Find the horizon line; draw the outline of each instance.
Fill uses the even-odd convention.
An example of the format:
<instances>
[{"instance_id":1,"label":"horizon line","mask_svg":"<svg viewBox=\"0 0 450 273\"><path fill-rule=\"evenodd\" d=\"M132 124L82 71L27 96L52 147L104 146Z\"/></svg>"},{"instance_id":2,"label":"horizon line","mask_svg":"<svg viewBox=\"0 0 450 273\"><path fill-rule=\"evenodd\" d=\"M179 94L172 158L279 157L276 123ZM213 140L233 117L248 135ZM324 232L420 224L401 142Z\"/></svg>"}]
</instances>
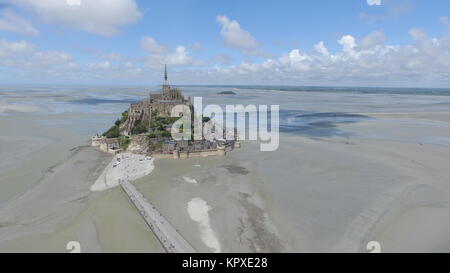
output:
<instances>
[{"instance_id":1,"label":"horizon line","mask_svg":"<svg viewBox=\"0 0 450 273\"><path fill-rule=\"evenodd\" d=\"M379 89L425 89L446 90L450 91L450 87L413 86L380 86L358 85L306 85L284 84L171 84L171 86L178 87L236 87L234 88L243 87L253 87L252 89L260 88L263 89L268 87L277 88L283 87L288 88L356 88ZM72 87L138 87L140 88L145 87L158 86L162 86L162 84L102 84L104 83L80 84L46 83L15 83L1 84L0 82L0 88L12 86L36 87L45 86L45 87L52 86L59 87L57 86Z\"/></svg>"}]
</instances>

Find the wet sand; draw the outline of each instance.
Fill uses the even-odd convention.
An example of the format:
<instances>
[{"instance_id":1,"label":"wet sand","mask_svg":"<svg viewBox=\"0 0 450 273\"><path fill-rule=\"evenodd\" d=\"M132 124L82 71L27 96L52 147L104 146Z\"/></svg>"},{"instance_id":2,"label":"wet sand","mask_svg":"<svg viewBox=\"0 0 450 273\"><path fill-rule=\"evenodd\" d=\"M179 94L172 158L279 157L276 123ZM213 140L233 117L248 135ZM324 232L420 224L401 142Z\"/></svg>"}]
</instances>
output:
<instances>
[{"instance_id":1,"label":"wet sand","mask_svg":"<svg viewBox=\"0 0 450 273\"><path fill-rule=\"evenodd\" d=\"M408 241L398 240L394 249L388 241L379 239L384 233L377 228L380 223L390 226L401 220L394 217L391 221L384 216L398 209L404 196L416 188L427 188L433 192L441 192L441 199L434 194L427 195L424 201L430 206L449 207L450 187L448 178L450 174L448 168L450 151L448 147L381 140L353 140L349 139L319 140L306 140L302 144L292 139L285 139L283 144L289 146L290 155L298 153L301 157L296 158L286 154L285 160L275 160L280 157L267 158L272 170L277 169L281 170L296 169L297 178L293 178L288 172L278 172L268 171L269 165L262 165L260 169L268 185L267 192L270 192L275 205L272 215L277 216L281 227L285 228L283 234L289 235L289 242L295 242L294 248L298 251L315 252L365 252L366 244L372 240L379 240L384 251L408 251ZM428 229L419 216L409 228L413 229ZM428 225L439 227L450 219L435 218ZM405 207L411 208L422 205L414 197ZM273 183L280 180L291 181L291 183Z\"/></svg>"},{"instance_id":2,"label":"wet sand","mask_svg":"<svg viewBox=\"0 0 450 273\"><path fill-rule=\"evenodd\" d=\"M265 205L260 196L259 178L257 172L246 171L249 161L243 156L252 148L248 145L246 149L238 149L223 157L193 158L187 160L155 160L155 169L150 176L138 180L135 184L140 191L147 197L180 232L193 246L198 252L213 252L219 249L223 252L278 252L286 250L276 229L265 212ZM194 201L204 203L209 207L208 214L208 221L196 218L197 214L189 211L189 205ZM204 239L205 233L207 237L213 235L212 243L208 244ZM220 244L215 244L215 236ZM202 214L203 207L198 208ZM193 179L198 183L191 183Z\"/></svg>"},{"instance_id":3,"label":"wet sand","mask_svg":"<svg viewBox=\"0 0 450 273\"><path fill-rule=\"evenodd\" d=\"M185 208L190 201L200 198L210 207L208 214L211 229L218 238L222 252L283 252L287 251L304 252L367 252L366 245L373 240L380 241L383 251L389 252L408 251L450 251L449 245L440 239L448 229L450 221L450 169L450 147L409 141L348 138L311 138L292 135L282 135L280 150L270 153L259 152L257 143L245 142L242 149L234 151L224 158L192 159L184 161L156 161L155 172L137 182L137 186L181 231L199 251L215 251L202 240L201 225L191 219ZM413 237L423 233L428 234L420 239ZM362 125L355 125L359 131Z\"/></svg>"},{"instance_id":4,"label":"wet sand","mask_svg":"<svg viewBox=\"0 0 450 273\"><path fill-rule=\"evenodd\" d=\"M73 150L69 159L58 165L48 169L42 179L28 189L28 190L5 203L0 209L0 250L5 242L18 238L34 234L45 234L56 230L79 214L84 207L86 202L90 197L89 187L105 167L111 156L100 152L88 147L80 147Z\"/></svg>"},{"instance_id":5,"label":"wet sand","mask_svg":"<svg viewBox=\"0 0 450 273\"><path fill-rule=\"evenodd\" d=\"M280 148L275 152L267 153L259 152L259 146L255 143L245 142L241 150L236 150L225 158L194 159L172 163L157 161L155 173L137 184L170 219L185 228L188 238L197 238L202 235L198 227L185 213L182 206L195 198L202 198L210 207L209 216L212 229L219 239L222 251L315 252L367 252L367 243L373 240L379 241L384 252L416 251L421 252L450 252L450 246L445 239L450 224L450 146L437 144L427 137L442 135L442 140L450 138L445 134L450 118L450 112L416 113L402 114L402 123L397 123L400 114L383 114L390 122L374 120L368 123L345 124L339 127L356 134L349 137L308 137L282 134ZM214 251L198 238L193 244L202 251ZM374 127L386 132L384 139L371 138ZM410 126L421 119L433 122Z\"/></svg>"},{"instance_id":6,"label":"wet sand","mask_svg":"<svg viewBox=\"0 0 450 273\"><path fill-rule=\"evenodd\" d=\"M196 159L175 161L157 160L155 170L152 174L138 181L137 186L194 247L199 252L211 252L215 251L203 241L201 225L189 216L188 203L197 198L204 200L210 208L208 212L210 227L217 238L222 252L365 252L365 245L372 240L380 241L383 251L449 251L449 246L445 240L450 221L450 195L448 163L450 151L439 146L383 141L338 139L330 140L318 139L314 140L288 136L284 138L284 144L276 154L261 154L256 150L257 144L245 143L242 149L223 158ZM111 189L89 200L80 214L51 233L44 230L44 235L32 235L8 242L0 242L0 251L50 251L65 252L64 245L70 240L80 240L84 251L105 252L159 252L163 251L136 211L119 189ZM185 182L184 176L196 180L198 184ZM33 225L33 233L39 230ZM296 172L286 171L295 168Z\"/></svg>"},{"instance_id":7,"label":"wet sand","mask_svg":"<svg viewBox=\"0 0 450 273\"><path fill-rule=\"evenodd\" d=\"M280 148L275 152L260 152L258 143L244 142L242 147L223 157L195 158L187 160L155 160L155 169L150 175L135 181L136 186L199 252L277 252L367 252L366 245L371 240L380 241L383 252L450 252L450 242L446 240L450 225L450 146L434 144L410 139L403 139L403 127L395 123L380 123L376 121L340 125L340 128L355 133L350 137L309 137L291 134L282 134ZM89 193L89 188L112 159L94 150L81 150L46 177L47 185L41 183L5 207L0 209L0 252L67 252L65 245L72 240L80 241L83 252L164 252L161 247L125 195L117 188L100 193ZM438 135L443 132L450 114L446 112L437 114L411 113L400 118L413 121L425 117L430 121L443 122L427 131L427 135ZM390 124L390 130L399 132L386 139L369 138L377 126L383 129ZM422 128L408 126L408 134L422 134ZM398 120L398 114L384 114L382 119ZM206 216L193 213L192 209L207 212ZM105 158L103 165L98 165L98 157ZM193 201L203 206L188 206ZM71 185L57 185L63 181ZM50 206L50 200L59 206ZM97 162L93 171L92 161ZM84 182L81 176L86 175Z\"/></svg>"},{"instance_id":8,"label":"wet sand","mask_svg":"<svg viewBox=\"0 0 450 273\"><path fill-rule=\"evenodd\" d=\"M76 147L88 143L86 137L71 131L38 125L39 117L0 117L0 127L9 129L0 131L0 140L2 143L0 150L1 159L0 168L0 208L3 203L17 195L22 193L41 179L43 173L48 168L58 164L67 159L71 154L70 150Z\"/></svg>"}]
</instances>

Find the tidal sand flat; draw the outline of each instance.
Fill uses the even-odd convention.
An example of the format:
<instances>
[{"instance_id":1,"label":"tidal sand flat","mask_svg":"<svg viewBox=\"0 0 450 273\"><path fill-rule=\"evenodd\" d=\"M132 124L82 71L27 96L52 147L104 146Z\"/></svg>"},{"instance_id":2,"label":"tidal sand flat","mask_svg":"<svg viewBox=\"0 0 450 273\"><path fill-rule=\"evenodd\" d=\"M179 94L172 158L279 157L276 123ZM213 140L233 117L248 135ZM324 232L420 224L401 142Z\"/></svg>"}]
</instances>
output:
<instances>
[{"instance_id":1,"label":"tidal sand flat","mask_svg":"<svg viewBox=\"0 0 450 273\"><path fill-rule=\"evenodd\" d=\"M224 157L194 158L187 160L175 160L167 159L155 160L155 169L151 174L136 181L136 186L164 215L197 250L203 252L215 252L219 245L222 252L280 252L287 251L310 252L366 252L366 244L373 240L379 241L384 252L413 251L448 251L448 245L441 238L448 228L449 189L448 184L450 150L448 146L401 139L396 134L386 139L371 139L374 127L385 128L386 123L374 121L368 124L363 123L343 124L336 128L356 133L354 137L312 137L293 134L282 134L281 145L277 151L268 153L260 152L258 143L244 142L243 147ZM84 211L60 233L71 234L68 230L78 230L83 226L94 226L98 229L86 228L78 232L95 238L97 249L88 245L87 249L106 252L127 251L161 252L159 245L138 214L119 189L103 192L99 198L92 200ZM436 135L440 129L435 127L436 131L428 130L429 135ZM408 130L423 130L412 126L407 126ZM119 243L125 238L128 243L124 246ZM201 205L193 206L192 200ZM398 126L394 121L390 128ZM59 241L60 246L68 239ZM447 119L440 115L440 120Z\"/></svg>"},{"instance_id":2,"label":"tidal sand flat","mask_svg":"<svg viewBox=\"0 0 450 273\"><path fill-rule=\"evenodd\" d=\"M410 135L419 137L414 149L404 149L400 156L411 165L411 173L412 177L402 194L398 196L390 209L379 220L370 233L369 237L380 242L382 247L382 251L389 252L450 252L450 241L447 235L450 231L450 172L448 167L450 163L450 134L448 129L450 125L450 112L442 111L419 112L406 113L384 113L381 117L389 119L400 119L404 121L418 120L422 126L427 126L426 129L419 127L417 132L410 133ZM406 138L408 143L412 142L410 138ZM428 144L433 142L437 144Z\"/></svg>"},{"instance_id":3,"label":"tidal sand flat","mask_svg":"<svg viewBox=\"0 0 450 273\"><path fill-rule=\"evenodd\" d=\"M163 251L146 227L140 225L141 219L122 192L113 190L100 194L93 193L88 190L103 172L113 156L94 150L90 152L73 148L85 144L92 135L106 129L130 99L115 96L110 90L102 92L101 99L87 101L78 99L86 96L92 98L98 90L61 90L53 88L30 88L22 90L16 90L0 93L2 104L0 122L3 128L9 129L0 131L0 137L7 146L0 146L0 153L3 159L0 168L0 252L68 252L65 245L70 241L80 241L83 252L160 251ZM17 107L19 102L28 105L33 107ZM104 99L108 95L114 98ZM100 167L94 171L94 166Z\"/></svg>"},{"instance_id":4,"label":"tidal sand flat","mask_svg":"<svg viewBox=\"0 0 450 273\"><path fill-rule=\"evenodd\" d=\"M424 143L422 138L424 134L421 123L415 124L415 114L412 113L406 127L394 120L388 128L384 121L377 122L346 124L337 128L354 133L353 137L309 138L292 135L283 136L280 148L277 152L264 155L256 161L262 181L267 186L265 191L273 201L271 208L275 209L271 214L282 233L289 238L297 251L314 252L366 252L366 244L373 240L381 242L383 252L400 252L404 251L425 252L449 252L450 248L444 233L448 232L449 225L450 191L450 146L441 144L442 140L433 144L431 139ZM427 126L426 136L440 135L442 125ZM429 115L421 112L420 116L438 116L438 120L448 120L449 112ZM378 134L373 138L374 129L384 130L384 138L377 139ZM401 134L394 133L396 128L400 131L408 130L410 137L406 138Z\"/></svg>"},{"instance_id":5,"label":"tidal sand flat","mask_svg":"<svg viewBox=\"0 0 450 273\"><path fill-rule=\"evenodd\" d=\"M244 156L249 150L258 146L234 150L225 157L193 158L186 160L156 159L155 164L155 169L152 174L136 181L135 185L161 212L180 232L198 252L281 252L289 249L273 224L265 206L271 204L265 202L258 174L252 170L251 160ZM194 179L198 183L191 183Z\"/></svg>"},{"instance_id":6,"label":"tidal sand flat","mask_svg":"<svg viewBox=\"0 0 450 273\"><path fill-rule=\"evenodd\" d=\"M16 251L20 252L37 251L48 251L48 248L38 248L26 243L17 245L14 242L15 239L38 234L47 234L55 231L71 220L81 212L90 196L89 188L106 166L112 156L95 150L90 147L80 147L73 150L69 159L58 165L47 170L43 178L25 192L4 204L0 209L0 251ZM15 246L12 248L7 246Z\"/></svg>"},{"instance_id":7,"label":"tidal sand flat","mask_svg":"<svg viewBox=\"0 0 450 273\"><path fill-rule=\"evenodd\" d=\"M450 141L449 137L450 115L448 108L450 97L440 96L266 91L262 90L240 90L236 96L208 96L210 89L206 88L197 92L205 97L205 102L239 104L244 98L246 103L265 104L269 101L281 104L282 131L279 150L272 152L260 152L258 142L244 142L242 147L222 157L192 158L187 160L155 159L153 172L133 182L137 187L199 252L366 252L367 242L379 241L383 252L450 252L450 242L446 240L450 227ZM164 252L159 243L121 189L115 188L93 193L89 188L106 172L117 169L111 166L118 161L110 155L86 148L71 149L85 143L91 133L98 133L99 123L106 128L123 109L115 106L93 107L85 101L67 104L73 98L58 98L64 107L81 111L115 110L116 115L104 114L15 115L0 118L1 125L10 129L0 131L0 137L8 146L0 146L1 155L12 159L0 163L0 252L68 252L65 247L69 241L79 241L83 252ZM121 172L113 180L127 173Z\"/></svg>"},{"instance_id":8,"label":"tidal sand flat","mask_svg":"<svg viewBox=\"0 0 450 273\"><path fill-rule=\"evenodd\" d=\"M95 194L95 198L89 198L84 207L71 221L63 222L58 228L51 232L30 235L18 238L4 243L0 243L0 252L45 252L68 253L66 247L69 242L74 241L81 243L81 253L130 253L142 252L149 253L155 252L163 254L164 250L145 224L142 218L120 188L114 188L99 194Z\"/></svg>"},{"instance_id":9,"label":"tidal sand flat","mask_svg":"<svg viewBox=\"0 0 450 273\"><path fill-rule=\"evenodd\" d=\"M262 153L249 149L233 162L234 166L245 166L246 173L258 173L258 179L254 181L258 185L260 201L255 203L264 204L264 210L259 210L249 198L241 199L241 208L249 209L248 218L236 215L230 219L220 217L230 206L224 208L219 205L218 199L210 198L207 203L213 208L209 213L213 229L215 229L221 242L228 242L236 238L240 238L238 229L231 224L233 220L241 218L244 224L242 230L251 229L253 218L260 214L262 219L270 219L270 224L276 227L277 237L261 236L247 238L251 242L272 247L277 245L277 240L283 247L275 251L288 250L302 252L367 252L366 247L368 242L375 240L381 242L383 252L414 251L450 251L449 244L442 237L448 230L450 206L449 166L450 148L437 145L381 140L363 140L339 138L331 139L312 139L295 136L283 136L283 144L276 153ZM238 178L231 188L235 189L242 185L242 180ZM244 245L245 240L234 241L234 246ZM217 181L203 180L205 184L216 185ZM257 221L253 228L260 226ZM250 164L243 163L252 159ZM253 146L247 142L244 146Z\"/></svg>"},{"instance_id":10,"label":"tidal sand flat","mask_svg":"<svg viewBox=\"0 0 450 273\"><path fill-rule=\"evenodd\" d=\"M33 113L42 110L39 106L33 105L10 104L1 103L0 101L0 114L15 113Z\"/></svg>"},{"instance_id":11,"label":"tidal sand flat","mask_svg":"<svg viewBox=\"0 0 450 273\"><path fill-rule=\"evenodd\" d=\"M0 209L2 204L17 195L22 193L40 179L47 168L57 164L66 159L70 154L70 150L75 147L86 143L86 138L75 132L63 129L43 126L38 123L41 119L37 116L35 117L15 116L10 116L6 117L0 117L0 127L9 129L0 131L0 139L2 143L0 146L0 155L2 159L0 165Z\"/></svg>"},{"instance_id":12,"label":"tidal sand flat","mask_svg":"<svg viewBox=\"0 0 450 273\"><path fill-rule=\"evenodd\" d=\"M198 251L215 252L216 247L202 239L208 229L216 237L223 252L285 251L316 252L366 252L366 243L373 240L380 241L383 251L448 251L446 240L439 239L447 231L449 210L448 161L450 150L437 145L406 143L384 140L363 140L339 138L329 139L313 139L296 136L283 135L284 143L276 153L260 153L256 143L245 143L242 149L224 158L193 159L176 161L168 160L156 160L154 173L137 181L137 186L161 211L164 215ZM26 236L19 239L0 243L0 249L46 249L61 250L69 240L81 240L85 250L108 252L125 251L161 252L158 243L120 189L116 188L103 193L97 198L90 200L85 208L79 215L55 232L45 233L46 241L52 242L50 246L35 235ZM191 200L202 201L202 206L191 206L192 218L188 210ZM209 218L209 228L202 230L201 222L205 224L205 210ZM195 179L199 184L185 183L184 176ZM30 246L40 241L40 248ZM299 171L295 173L286 171L293 168Z\"/></svg>"}]
</instances>

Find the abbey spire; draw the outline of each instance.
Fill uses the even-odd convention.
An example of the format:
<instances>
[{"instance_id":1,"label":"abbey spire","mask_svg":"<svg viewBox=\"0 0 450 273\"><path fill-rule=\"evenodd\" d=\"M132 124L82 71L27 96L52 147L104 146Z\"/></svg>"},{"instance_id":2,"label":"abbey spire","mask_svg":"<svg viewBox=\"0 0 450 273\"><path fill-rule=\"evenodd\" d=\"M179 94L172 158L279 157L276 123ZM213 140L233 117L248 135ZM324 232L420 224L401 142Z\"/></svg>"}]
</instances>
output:
<instances>
[{"instance_id":1,"label":"abbey spire","mask_svg":"<svg viewBox=\"0 0 450 273\"><path fill-rule=\"evenodd\" d=\"M167 64L165 64L165 69L164 80L164 84L167 85L168 83L168 77L167 68Z\"/></svg>"},{"instance_id":2,"label":"abbey spire","mask_svg":"<svg viewBox=\"0 0 450 273\"><path fill-rule=\"evenodd\" d=\"M168 83L168 75L167 70L167 66L165 63L164 77L164 81L162 89L163 89L163 94L169 95L167 94L169 94L171 89Z\"/></svg>"}]
</instances>

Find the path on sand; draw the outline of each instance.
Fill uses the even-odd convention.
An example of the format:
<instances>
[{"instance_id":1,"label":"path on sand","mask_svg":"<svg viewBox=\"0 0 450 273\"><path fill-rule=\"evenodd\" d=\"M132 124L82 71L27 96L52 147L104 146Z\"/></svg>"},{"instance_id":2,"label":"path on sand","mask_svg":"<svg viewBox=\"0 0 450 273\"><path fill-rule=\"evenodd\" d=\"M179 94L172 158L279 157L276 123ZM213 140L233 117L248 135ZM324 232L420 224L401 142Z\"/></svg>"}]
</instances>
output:
<instances>
[{"instance_id":1,"label":"path on sand","mask_svg":"<svg viewBox=\"0 0 450 273\"><path fill-rule=\"evenodd\" d=\"M129 182L125 180L120 180L119 183L124 191L128 196L154 234L168 253L193 253L197 252L193 248L181 235L162 215L152 204L148 202L144 196Z\"/></svg>"}]
</instances>

